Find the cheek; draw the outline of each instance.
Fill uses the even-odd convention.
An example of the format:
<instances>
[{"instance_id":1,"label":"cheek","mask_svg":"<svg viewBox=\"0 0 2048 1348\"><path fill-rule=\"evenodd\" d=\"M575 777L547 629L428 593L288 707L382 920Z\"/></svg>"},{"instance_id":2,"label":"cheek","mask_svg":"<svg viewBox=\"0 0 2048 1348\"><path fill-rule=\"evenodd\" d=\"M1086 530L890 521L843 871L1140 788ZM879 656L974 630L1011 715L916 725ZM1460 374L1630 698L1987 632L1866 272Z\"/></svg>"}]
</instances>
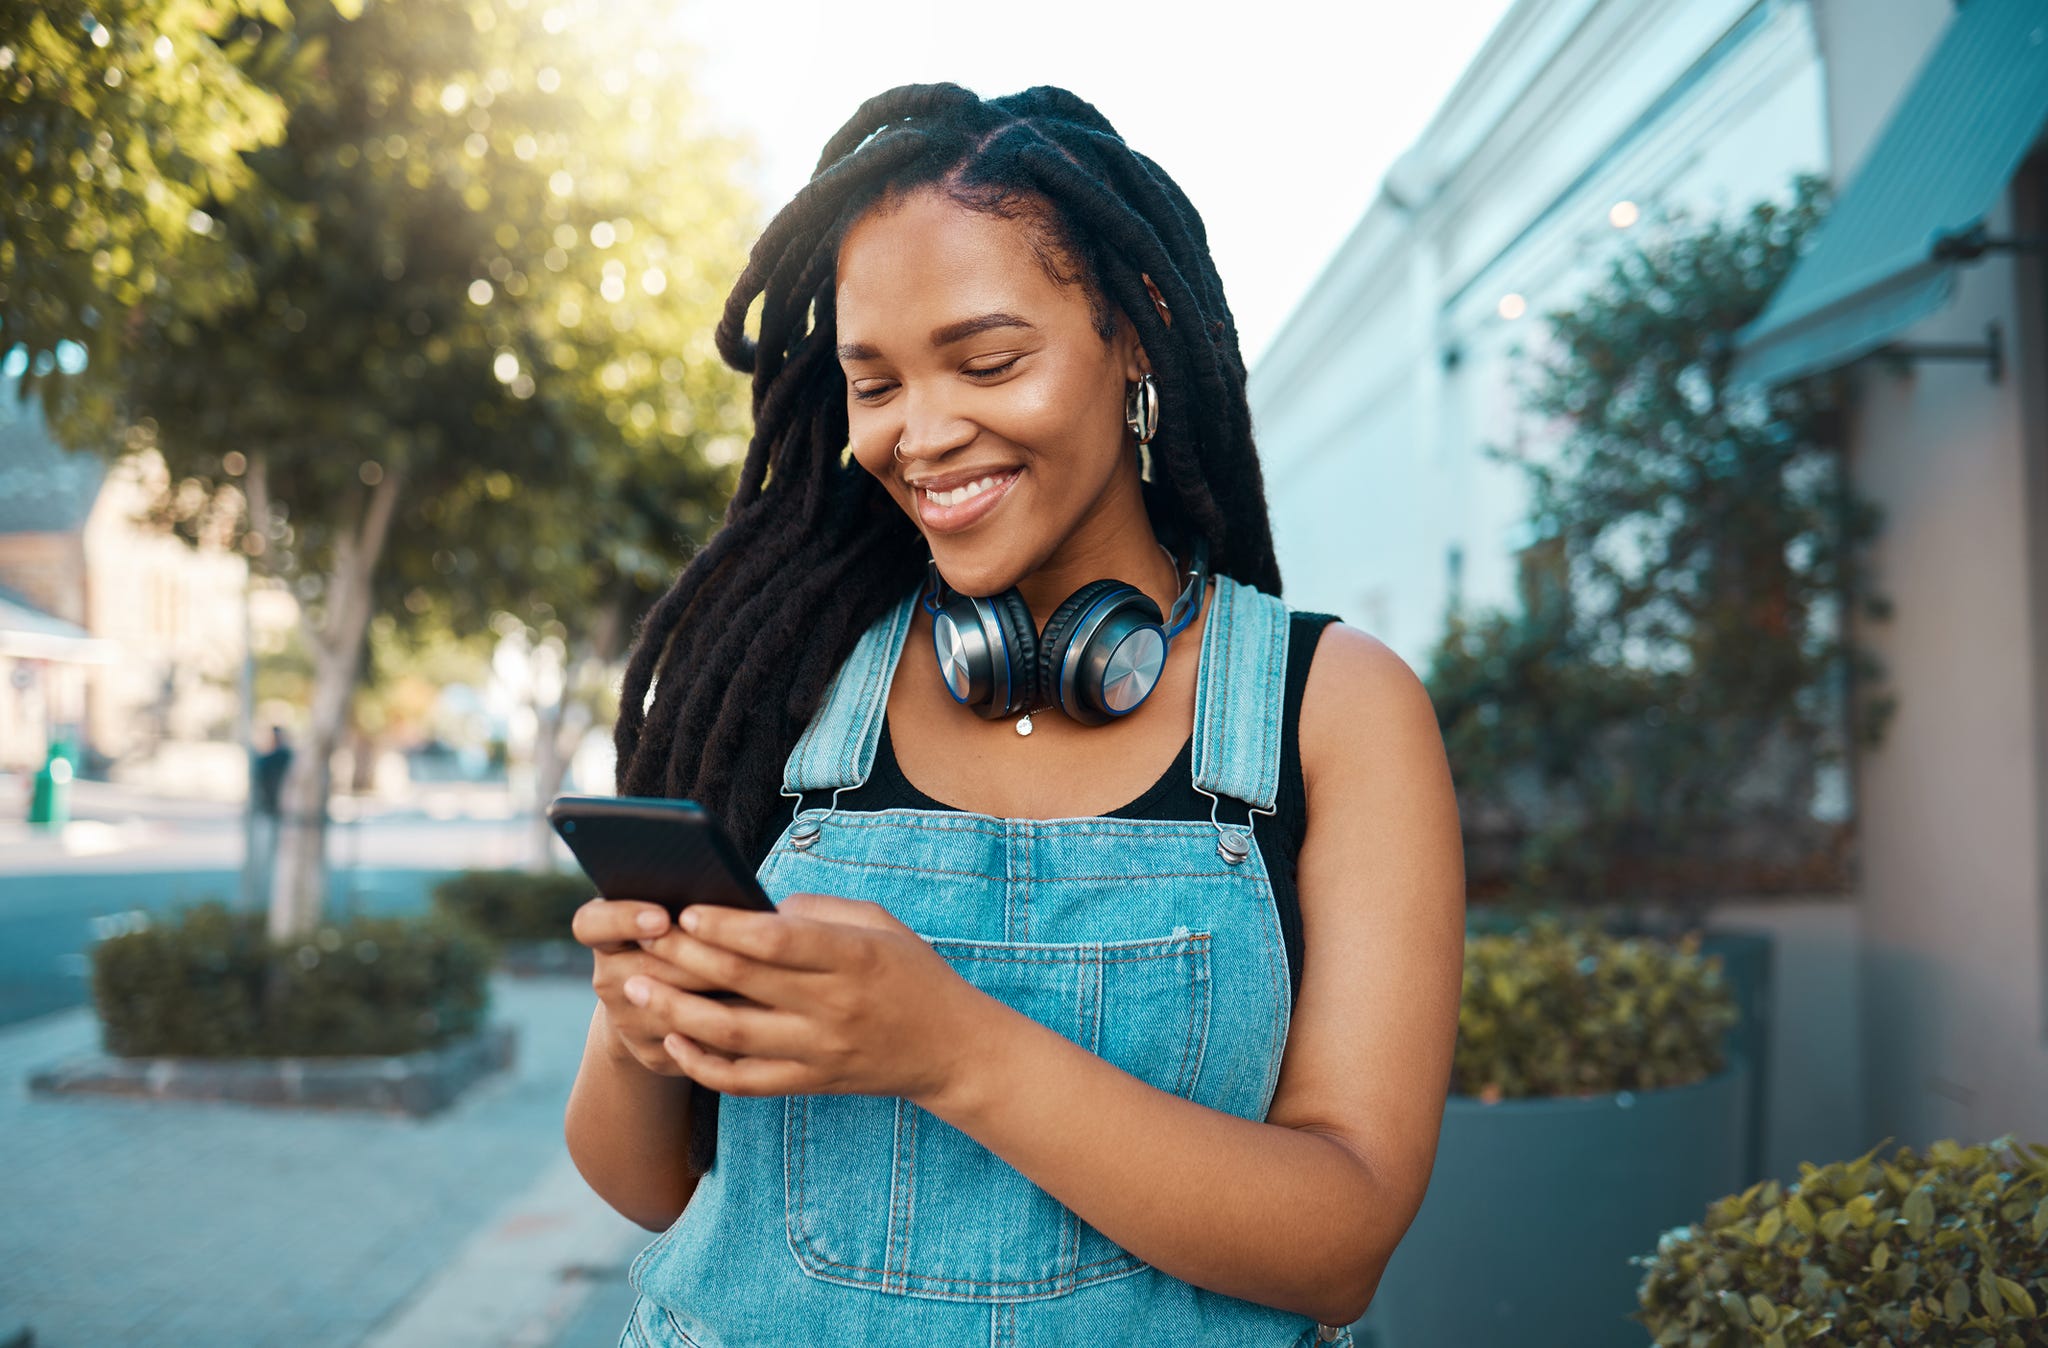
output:
<instances>
[{"instance_id":1,"label":"cheek","mask_svg":"<svg viewBox=\"0 0 2048 1348\"><path fill-rule=\"evenodd\" d=\"M1092 371L1075 373L1069 377L1019 381L1006 387L1001 411L990 418L1002 423L989 427L1036 455L1071 460L1099 457L1110 460L1121 437L1122 417L1113 392L1105 391L1103 381Z\"/></svg>"}]
</instances>

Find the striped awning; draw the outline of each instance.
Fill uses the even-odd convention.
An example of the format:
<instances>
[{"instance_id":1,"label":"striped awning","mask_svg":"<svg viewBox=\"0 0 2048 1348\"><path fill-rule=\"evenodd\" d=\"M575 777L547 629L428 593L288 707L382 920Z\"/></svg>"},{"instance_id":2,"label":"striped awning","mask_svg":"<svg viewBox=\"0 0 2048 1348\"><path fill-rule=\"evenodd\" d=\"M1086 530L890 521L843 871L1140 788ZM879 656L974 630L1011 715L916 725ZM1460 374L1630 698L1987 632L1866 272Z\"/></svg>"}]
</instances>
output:
<instances>
[{"instance_id":1,"label":"striped awning","mask_svg":"<svg viewBox=\"0 0 2048 1348\"><path fill-rule=\"evenodd\" d=\"M1906 327L1942 307L1950 299L1959 252L1953 244L1981 226L2048 121L2048 3L2043 0L1963 0L1937 45L1801 259L1761 315L1739 333L1734 379L1775 384L1844 364L1885 344Z\"/></svg>"}]
</instances>

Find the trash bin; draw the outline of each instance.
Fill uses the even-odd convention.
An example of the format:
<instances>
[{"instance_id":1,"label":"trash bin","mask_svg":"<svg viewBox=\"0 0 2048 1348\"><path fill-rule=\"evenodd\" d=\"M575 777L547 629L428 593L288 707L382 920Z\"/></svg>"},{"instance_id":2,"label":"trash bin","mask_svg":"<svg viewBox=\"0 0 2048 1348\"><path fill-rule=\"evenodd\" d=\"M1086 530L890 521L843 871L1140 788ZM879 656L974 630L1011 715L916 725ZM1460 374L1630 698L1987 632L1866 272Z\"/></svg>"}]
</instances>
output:
<instances>
[{"instance_id":1,"label":"trash bin","mask_svg":"<svg viewBox=\"0 0 2048 1348\"><path fill-rule=\"evenodd\" d=\"M66 742L58 741L51 744L44 763L33 778L27 820L29 824L57 828L68 822L70 784L75 773Z\"/></svg>"}]
</instances>

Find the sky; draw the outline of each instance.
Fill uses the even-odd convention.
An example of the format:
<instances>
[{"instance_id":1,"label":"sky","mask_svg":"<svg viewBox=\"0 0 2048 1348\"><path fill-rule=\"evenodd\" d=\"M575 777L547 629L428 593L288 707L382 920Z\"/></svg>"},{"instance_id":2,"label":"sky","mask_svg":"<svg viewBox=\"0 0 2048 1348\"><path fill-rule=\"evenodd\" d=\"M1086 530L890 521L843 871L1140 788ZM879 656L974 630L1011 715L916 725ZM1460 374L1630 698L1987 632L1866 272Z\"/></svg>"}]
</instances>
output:
<instances>
[{"instance_id":1,"label":"sky","mask_svg":"<svg viewBox=\"0 0 2048 1348\"><path fill-rule=\"evenodd\" d=\"M1064 86L1096 105L1132 145L1168 171L1202 214L1248 362L1253 365L1370 202L1386 169L1415 139L1508 6L1509 0L1444 0L1402 5L1299 0L1141 4L1104 0L1043 0L1024 6L918 0L686 0L675 17L700 49L698 79L715 125L750 137L757 149L755 188L770 213L805 183L822 145L865 98L898 84L952 81L990 97L1045 83Z\"/></svg>"}]
</instances>

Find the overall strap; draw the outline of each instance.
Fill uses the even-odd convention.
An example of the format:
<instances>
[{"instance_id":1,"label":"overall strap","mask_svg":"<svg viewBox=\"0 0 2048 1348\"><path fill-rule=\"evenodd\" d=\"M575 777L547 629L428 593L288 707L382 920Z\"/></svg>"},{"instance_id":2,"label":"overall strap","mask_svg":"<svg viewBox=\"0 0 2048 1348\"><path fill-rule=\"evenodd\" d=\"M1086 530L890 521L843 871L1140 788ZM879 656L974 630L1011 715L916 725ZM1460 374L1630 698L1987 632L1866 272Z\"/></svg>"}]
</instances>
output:
<instances>
[{"instance_id":1,"label":"overall strap","mask_svg":"<svg viewBox=\"0 0 2048 1348\"><path fill-rule=\"evenodd\" d=\"M871 772L895 669L923 586L921 582L866 630L835 675L822 703L786 760L783 790L785 796L818 789L855 787L865 782Z\"/></svg>"},{"instance_id":2,"label":"overall strap","mask_svg":"<svg viewBox=\"0 0 2048 1348\"><path fill-rule=\"evenodd\" d=\"M1206 623L1198 671L1191 765L1195 788L1214 799L1225 794L1250 806L1255 814L1276 811L1282 746L1289 617L1284 601L1226 576L1219 576Z\"/></svg>"}]
</instances>

